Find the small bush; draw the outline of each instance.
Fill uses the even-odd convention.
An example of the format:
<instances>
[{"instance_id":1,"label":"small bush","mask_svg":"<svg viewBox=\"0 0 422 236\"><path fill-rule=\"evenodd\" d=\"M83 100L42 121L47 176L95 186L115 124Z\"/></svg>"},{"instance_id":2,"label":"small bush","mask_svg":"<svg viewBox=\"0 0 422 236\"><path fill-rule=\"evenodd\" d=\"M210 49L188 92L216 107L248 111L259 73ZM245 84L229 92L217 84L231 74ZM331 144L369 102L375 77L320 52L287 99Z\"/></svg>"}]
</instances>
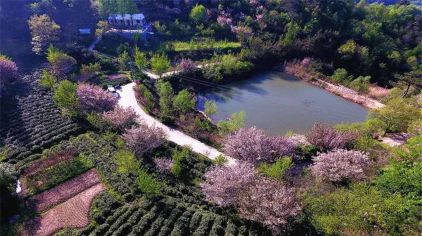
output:
<instances>
[{"instance_id":1,"label":"small bush","mask_svg":"<svg viewBox=\"0 0 422 236\"><path fill-rule=\"evenodd\" d=\"M266 176L276 180L282 180L284 177L287 170L291 168L293 164L292 162L292 158L288 157L284 157L279 159L273 164L270 164L264 163L260 165L259 164L258 171L261 173Z\"/></svg>"}]
</instances>

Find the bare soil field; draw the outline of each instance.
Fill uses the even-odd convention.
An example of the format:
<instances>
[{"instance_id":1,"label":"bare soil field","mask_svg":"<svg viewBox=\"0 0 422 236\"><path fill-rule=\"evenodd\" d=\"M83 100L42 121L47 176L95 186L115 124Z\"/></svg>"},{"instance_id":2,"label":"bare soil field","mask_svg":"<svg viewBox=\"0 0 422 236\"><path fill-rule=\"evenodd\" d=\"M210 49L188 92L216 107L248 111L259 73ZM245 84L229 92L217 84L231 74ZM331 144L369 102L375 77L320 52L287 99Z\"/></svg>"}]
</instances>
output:
<instances>
[{"instance_id":1,"label":"bare soil field","mask_svg":"<svg viewBox=\"0 0 422 236\"><path fill-rule=\"evenodd\" d=\"M53 206L65 201L70 198L74 196L91 187L100 183L100 178L95 169L91 169L85 173L78 176L72 179L49 190L43 192L30 198L27 202L32 205L37 212L42 212Z\"/></svg>"},{"instance_id":2,"label":"bare soil field","mask_svg":"<svg viewBox=\"0 0 422 236\"><path fill-rule=\"evenodd\" d=\"M61 229L71 227L81 228L89 224L89 212L91 204L94 198L105 189L103 184L99 183L78 194L66 201L52 208L33 220L27 223L23 235L28 235L46 236L51 235Z\"/></svg>"}]
</instances>

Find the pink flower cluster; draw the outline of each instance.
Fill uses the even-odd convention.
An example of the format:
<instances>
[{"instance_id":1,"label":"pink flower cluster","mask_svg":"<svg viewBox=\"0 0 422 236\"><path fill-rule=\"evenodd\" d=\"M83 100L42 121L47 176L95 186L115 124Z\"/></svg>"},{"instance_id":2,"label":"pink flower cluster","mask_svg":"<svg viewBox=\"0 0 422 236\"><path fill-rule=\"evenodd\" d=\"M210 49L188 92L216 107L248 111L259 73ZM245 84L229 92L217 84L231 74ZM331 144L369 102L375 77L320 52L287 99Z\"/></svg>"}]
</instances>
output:
<instances>
[{"instance_id":1,"label":"pink flower cluster","mask_svg":"<svg viewBox=\"0 0 422 236\"><path fill-rule=\"evenodd\" d=\"M312 127L310 131L307 135L307 139L311 144L324 151L339 148L343 148L349 143L355 140L358 136L356 133L347 131L338 131L332 127L328 125L324 124L317 124Z\"/></svg>"},{"instance_id":2,"label":"pink flower cluster","mask_svg":"<svg viewBox=\"0 0 422 236\"><path fill-rule=\"evenodd\" d=\"M104 112L102 116L104 120L112 125L117 129L122 131L127 128L130 128L130 126L136 123L137 115L135 111L131 108L124 108L120 106L115 106L115 107L112 111Z\"/></svg>"},{"instance_id":3,"label":"pink flower cluster","mask_svg":"<svg viewBox=\"0 0 422 236\"><path fill-rule=\"evenodd\" d=\"M178 69L183 71L184 72L192 72L196 70L196 66L194 62L190 59L186 59L185 58L181 59L177 67Z\"/></svg>"},{"instance_id":4,"label":"pink flower cluster","mask_svg":"<svg viewBox=\"0 0 422 236\"><path fill-rule=\"evenodd\" d=\"M17 75L18 68L16 65L16 63L3 56L0 55L0 85L3 85L7 83L11 82L11 80L16 78L18 74Z\"/></svg>"},{"instance_id":5,"label":"pink flower cluster","mask_svg":"<svg viewBox=\"0 0 422 236\"><path fill-rule=\"evenodd\" d=\"M232 18L227 14L225 13L220 14L217 18L217 22L222 26L232 26L233 22Z\"/></svg>"},{"instance_id":6,"label":"pink flower cluster","mask_svg":"<svg viewBox=\"0 0 422 236\"><path fill-rule=\"evenodd\" d=\"M286 224L288 219L299 214L301 210L301 208L296 199L294 191L278 182L262 178L257 178L245 193L240 194L238 205L239 212L242 217L250 220L260 222L273 228Z\"/></svg>"},{"instance_id":7,"label":"pink flower cluster","mask_svg":"<svg viewBox=\"0 0 422 236\"><path fill-rule=\"evenodd\" d=\"M202 190L208 200L224 207L233 206L237 208L241 217L252 220L257 221L269 226L274 227L280 226L286 224L288 219L297 215L300 211L300 207L296 200L294 191L276 181L267 179L257 173L253 165L245 162L240 162L236 164L228 166L217 166L213 168L205 174L205 180L201 185Z\"/></svg>"},{"instance_id":8,"label":"pink flower cluster","mask_svg":"<svg viewBox=\"0 0 422 236\"><path fill-rule=\"evenodd\" d=\"M101 112L108 111L112 110L117 103L117 98L110 93L102 89L101 87L84 83L80 83L82 84L78 84L77 93L78 99L79 97L80 107L81 111L86 113L93 112Z\"/></svg>"},{"instance_id":9,"label":"pink flower cluster","mask_svg":"<svg viewBox=\"0 0 422 236\"><path fill-rule=\"evenodd\" d=\"M278 158L283 156L288 155L293 153L296 147L294 143L283 137L270 137L266 135L263 131L254 127L249 128L243 128L239 130L235 133L228 136L224 143L224 149L225 153L232 157L255 164L262 162L272 162Z\"/></svg>"},{"instance_id":10,"label":"pink flower cluster","mask_svg":"<svg viewBox=\"0 0 422 236\"><path fill-rule=\"evenodd\" d=\"M236 204L239 192L254 181L255 171L254 167L251 163L241 162L236 165L231 165L217 166L208 171L204 176L206 181L201 184L202 191L206 196L207 200L215 203L221 206L230 206Z\"/></svg>"},{"instance_id":11,"label":"pink flower cluster","mask_svg":"<svg viewBox=\"0 0 422 236\"><path fill-rule=\"evenodd\" d=\"M153 160L156 166L160 172L165 173L170 173L173 166L173 160L164 158L154 158Z\"/></svg>"},{"instance_id":12,"label":"pink flower cluster","mask_svg":"<svg viewBox=\"0 0 422 236\"><path fill-rule=\"evenodd\" d=\"M370 161L367 154L360 151L338 149L328 153L323 153L314 158L314 163L311 167L312 174L326 180L334 182L339 182L345 180L361 180L367 178L365 172L368 168L370 164Z\"/></svg>"},{"instance_id":13,"label":"pink flower cluster","mask_svg":"<svg viewBox=\"0 0 422 236\"><path fill-rule=\"evenodd\" d=\"M165 135L162 129L154 126L141 125L141 127L128 129L123 135L123 138L128 148L135 152L137 156L141 156L145 153L150 151L158 147L163 144L165 139Z\"/></svg>"}]
</instances>

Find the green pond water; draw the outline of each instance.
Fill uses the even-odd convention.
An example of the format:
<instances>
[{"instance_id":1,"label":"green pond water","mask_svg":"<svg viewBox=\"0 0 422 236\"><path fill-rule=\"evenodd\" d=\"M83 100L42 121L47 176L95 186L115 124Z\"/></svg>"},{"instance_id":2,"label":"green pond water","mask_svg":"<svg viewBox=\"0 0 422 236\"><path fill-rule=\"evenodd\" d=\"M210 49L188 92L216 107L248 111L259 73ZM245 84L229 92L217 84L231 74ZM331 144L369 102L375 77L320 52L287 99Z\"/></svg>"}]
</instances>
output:
<instances>
[{"instance_id":1,"label":"green pond water","mask_svg":"<svg viewBox=\"0 0 422 236\"><path fill-rule=\"evenodd\" d=\"M334 124L364 121L367 117L368 113L367 109L359 105L344 99L306 82L280 72L265 72L252 76L250 79L234 82L224 86L230 89L211 89L204 92L199 96L199 108L202 109L204 101L208 99L213 100L218 104L218 113L212 116L213 120L217 121L228 118L233 112L246 111L246 126L255 126L264 130L269 134L274 135L284 134L289 131L293 131L299 133L304 133L311 128L314 123L319 122Z\"/></svg>"}]
</instances>

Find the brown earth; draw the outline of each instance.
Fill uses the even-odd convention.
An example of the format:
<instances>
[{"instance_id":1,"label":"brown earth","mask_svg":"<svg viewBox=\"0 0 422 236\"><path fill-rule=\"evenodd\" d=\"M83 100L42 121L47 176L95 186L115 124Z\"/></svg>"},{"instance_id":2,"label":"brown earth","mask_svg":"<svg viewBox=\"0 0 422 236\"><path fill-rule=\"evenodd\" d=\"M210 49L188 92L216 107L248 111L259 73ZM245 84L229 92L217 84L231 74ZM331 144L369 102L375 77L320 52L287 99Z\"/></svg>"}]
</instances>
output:
<instances>
[{"instance_id":1,"label":"brown earth","mask_svg":"<svg viewBox=\"0 0 422 236\"><path fill-rule=\"evenodd\" d=\"M83 191L64 202L52 208L29 222L25 225L25 229L22 235L49 236L61 229L69 227L81 228L89 224L89 211L94 198L105 189L103 184L99 183Z\"/></svg>"},{"instance_id":2,"label":"brown earth","mask_svg":"<svg viewBox=\"0 0 422 236\"><path fill-rule=\"evenodd\" d=\"M85 173L78 176L55 187L32 197L28 200L28 204L34 207L37 212L42 212L53 206L65 201L70 198L74 196L91 187L100 183L100 178L95 169L91 169Z\"/></svg>"}]
</instances>

